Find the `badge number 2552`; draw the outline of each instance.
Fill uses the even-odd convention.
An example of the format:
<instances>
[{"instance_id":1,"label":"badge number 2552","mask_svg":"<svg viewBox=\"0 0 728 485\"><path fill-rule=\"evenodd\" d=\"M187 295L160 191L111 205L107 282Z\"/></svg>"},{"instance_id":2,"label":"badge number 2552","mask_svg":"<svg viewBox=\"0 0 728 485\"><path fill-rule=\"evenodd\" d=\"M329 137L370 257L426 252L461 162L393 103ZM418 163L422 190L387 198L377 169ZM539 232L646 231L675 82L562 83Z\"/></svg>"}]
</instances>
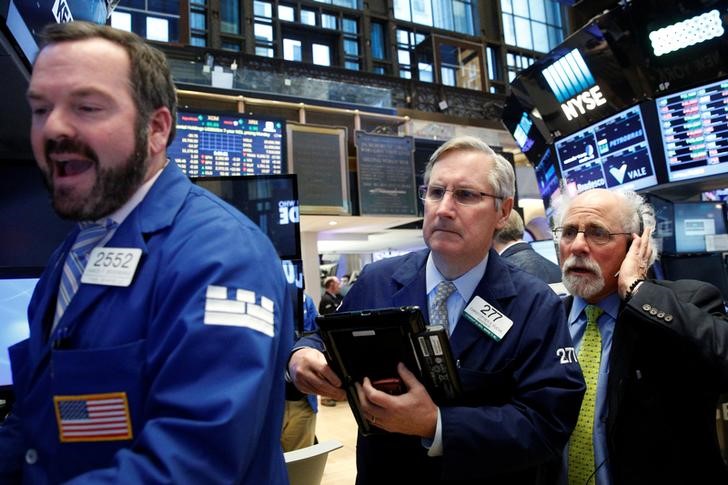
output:
<instances>
[{"instance_id":1,"label":"badge number 2552","mask_svg":"<svg viewBox=\"0 0 728 485\"><path fill-rule=\"evenodd\" d=\"M129 286L132 280L141 256L141 249L135 248L97 247L92 250L88 262L81 279L81 283L115 286Z\"/></svg>"}]
</instances>

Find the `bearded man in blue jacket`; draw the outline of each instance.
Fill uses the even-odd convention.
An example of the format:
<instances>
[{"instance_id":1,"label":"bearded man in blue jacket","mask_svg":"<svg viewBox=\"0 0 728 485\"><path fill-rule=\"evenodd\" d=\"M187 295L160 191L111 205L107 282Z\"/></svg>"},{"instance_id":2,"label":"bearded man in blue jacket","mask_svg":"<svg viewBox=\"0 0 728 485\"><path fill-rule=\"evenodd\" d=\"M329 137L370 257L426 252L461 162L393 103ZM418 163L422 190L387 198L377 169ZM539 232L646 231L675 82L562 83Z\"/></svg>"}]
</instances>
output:
<instances>
[{"instance_id":1,"label":"bearded man in blue jacket","mask_svg":"<svg viewBox=\"0 0 728 485\"><path fill-rule=\"evenodd\" d=\"M510 164L481 141L468 136L450 139L433 154L425 172L425 185L419 190L425 209L423 235L429 249L367 265L345 298L339 311L418 305L431 320L439 288L450 288L451 294L443 300L447 310L446 322L464 393L462 405L437 406L421 383L401 364L398 370L407 392L392 396L374 388L367 377L357 387L358 397L370 422L388 433L357 437L357 483L449 483L527 484L552 483L558 476L561 452L575 424L584 391L584 381L575 358L560 299L541 280L503 261L491 247L494 231L504 225L513 206L514 174ZM325 362L321 340L317 336L301 339L295 346L289 364L289 375L300 391L343 399L340 379ZM511 325L497 326L477 318L486 307L497 311Z\"/></svg>"},{"instance_id":2,"label":"bearded man in blue jacket","mask_svg":"<svg viewBox=\"0 0 728 485\"><path fill-rule=\"evenodd\" d=\"M50 26L44 31L45 43L36 59L28 93L32 114L31 140L35 157L50 187L54 208L63 217L81 222L52 256L29 305L30 338L10 348L16 402L12 412L0 428L0 482L33 484L66 483L191 484L288 483L279 440L283 412L285 363L293 340L292 307L281 265L267 237L246 217L208 192L196 186L166 156L166 146L173 140L176 106L175 89L164 55L135 35L102 26L75 22Z\"/></svg>"}]
</instances>

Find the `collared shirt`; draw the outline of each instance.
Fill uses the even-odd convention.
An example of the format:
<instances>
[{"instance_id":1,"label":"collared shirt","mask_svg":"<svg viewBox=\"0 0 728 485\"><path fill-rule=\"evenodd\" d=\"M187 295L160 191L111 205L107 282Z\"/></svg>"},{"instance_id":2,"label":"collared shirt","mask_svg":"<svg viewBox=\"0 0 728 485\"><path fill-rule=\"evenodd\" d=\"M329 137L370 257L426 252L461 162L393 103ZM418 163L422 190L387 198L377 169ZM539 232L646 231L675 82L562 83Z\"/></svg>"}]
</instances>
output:
<instances>
[{"instance_id":1,"label":"collared shirt","mask_svg":"<svg viewBox=\"0 0 728 485\"><path fill-rule=\"evenodd\" d=\"M452 281L457 289L447 298L448 324L448 329L449 335L453 333L466 304L470 299L478 284L484 276L487 264L488 257L486 253L486 257L477 265L456 279ZM446 280L436 267L431 252L427 259L426 268L426 289L428 297L428 306L431 306L435 294L435 290L439 283Z\"/></svg>"},{"instance_id":2,"label":"collared shirt","mask_svg":"<svg viewBox=\"0 0 728 485\"><path fill-rule=\"evenodd\" d=\"M485 273L488 259L487 253L485 258L477 265L458 278L452 281L457 289L447 298L448 324L448 331L450 335L454 332L457 323L465 307ZM426 289L428 297L428 306L431 306L437 285L442 281L446 281L435 265L430 252L426 265ZM438 406L437 422L435 435L432 440L423 439L423 446L429 448L427 456L439 456L443 455L442 432L442 421L439 407Z\"/></svg>"},{"instance_id":3,"label":"collared shirt","mask_svg":"<svg viewBox=\"0 0 728 485\"><path fill-rule=\"evenodd\" d=\"M603 311L597 322L601 338L601 358L597 386L595 409L595 425L593 442L597 472L596 476L598 485L608 485L612 484L608 459L607 440L607 431L606 427L608 410L607 405L607 385L609 370L609 360L614 329L620 306L620 299L618 293L613 293L597 304ZM584 310L588 303L580 297L575 296L568 318L569 330L578 355L586 328L587 320ZM565 462L569 453L565 453Z\"/></svg>"}]
</instances>

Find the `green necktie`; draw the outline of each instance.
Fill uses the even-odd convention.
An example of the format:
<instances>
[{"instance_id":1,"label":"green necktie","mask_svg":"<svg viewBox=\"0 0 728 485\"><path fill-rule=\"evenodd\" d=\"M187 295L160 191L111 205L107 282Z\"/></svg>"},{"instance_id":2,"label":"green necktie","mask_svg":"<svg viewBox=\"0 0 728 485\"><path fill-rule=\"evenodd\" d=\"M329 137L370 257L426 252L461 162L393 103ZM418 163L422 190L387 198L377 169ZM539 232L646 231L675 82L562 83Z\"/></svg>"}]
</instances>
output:
<instances>
[{"instance_id":1,"label":"green necktie","mask_svg":"<svg viewBox=\"0 0 728 485\"><path fill-rule=\"evenodd\" d=\"M593 305L586 305L585 312L587 319L586 329L578 355L578 359L586 381L586 390L577 423L569 443L568 476L570 485L584 485L594 472L595 468L593 441L593 430L598 377L601 358L601 336L596 322L603 311L600 307Z\"/></svg>"}]
</instances>

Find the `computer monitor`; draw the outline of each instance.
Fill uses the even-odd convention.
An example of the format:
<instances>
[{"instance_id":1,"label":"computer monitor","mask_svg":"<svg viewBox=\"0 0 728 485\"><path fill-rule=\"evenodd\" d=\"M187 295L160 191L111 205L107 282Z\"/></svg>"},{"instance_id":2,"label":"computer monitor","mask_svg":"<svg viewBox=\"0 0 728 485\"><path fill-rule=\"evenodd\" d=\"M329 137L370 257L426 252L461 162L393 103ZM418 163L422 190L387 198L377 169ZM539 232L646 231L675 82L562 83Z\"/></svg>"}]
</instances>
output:
<instances>
[{"instance_id":1,"label":"computer monitor","mask_svg":"<svg viewBox=\"0 0 728 485\"><path fill-rule=\"evenodd\" d=\"M542 256L556 264L559 265L558 254L557 255L556 245L553 239L548 240L530 241L529 243L534 250L535 251Z\"/></svg>"},{"instance_id":2,"label":"computer monitor","mask_svg":"<svg viewBox=\"0 0 728 485\"><path fill-rule=\"evenodd\" d=\"M215 112L180 109L177 114L176 133L175 138L167 151L169 159L176 163L189 178L204 177L284 174L288 172L285 155L286 145L285 135L286 129L284 120L255 117L229 112Z\"/></svg>"},{"instance_id":3,"label":"computer monitor","mask_svg":"<svg viewBox=\"0 0 728 485\"><path fill-rule=\"evenodd\" d=\"M562 175L568 183L574 183L578 193L593 188L613 188L619 186L631 190L638 190L657 185L657 179L651 153L641 107L637 105L620 112L573 134L557 140L555 144Z\"/></svg>"},{"instance_id":4,"label":"computer monitor","mask_svg":"<svg viewBox=\"0 0 728 485\"><path fill-rule=\"evenodd\" d=\"M609 32L611 13L606 13L594 19L571 35L560 44L527 68L519 72L514 83L538 110L545 125L554 137L566 136L632 106L641 98L642 93L636 74L637 66L625 66L612 50Z\"/></svg>"},{"instance_id":5,"label":"computer monitor","mask_svg":"<svg viewBox=\"0 0 728 485\"><path fill-rule=\"evenodd\" d=\"M214 177L192 178L194 183L212 192L242 212L258 225L273 243L281 259L301 259L299 208L297 178L295 174L284 174L280 175Z\"/></svg>"},{"instance_id":6,"label":"computer monitor","mask_svg":"<svg viewBox=\"0 0 728 485\"><path fill-rule=\"evenodd\" d=\"M728 301L728 278L724 259L722 253L707 253L705 254L679 255L668 255L661 258L661 263L665 274L665 278L670 280L685 279L694 279L706 282L714 285L720 290L723 297L724 302Z\"/></svg>"},{"instance_id":7,"label":"computer monitor","mask_svg":"<svg viewBox=\"0 0 728 485\"><path fill-rule=\"evenodd\" d=\"M669 182L681 181L728 173L728 119L726 109L728 102L728 78L657 98L655 102L658 116L667 173Z\"/></svg>"},{"instance_id":8,"label":"computer monitor","mask_svg":"<svg viewBox=\"0 0 728 485\"><path fill-rule=\"evenodd\" d=\"M653 235L659 246L657 249L661 254L664 253L670 254L675 252L675 218L673 202L662 198L653 194L646 194L646 201L653 207L655 213L656 225Z\"/></svg>"},{"instance_id":9,"label":"computer monitor","mask_svg":"<svg viewBox=\"0 0 728 485\"><path fill-rule=\"evenodd\" d=\"M697 253L706 252L706 236L726 235L725 204L721 202L675 202L673 206L674 210L675 232L675 253Z\"/></svg>"},{"instance_id":10,"label":"computer monitor","mask_svg":"<svg viewBox=\"0 0 728 485\"><path fill-rule=\"evenodd\" d=\"M28 305L38 279L37 276L30 276L23 274L9 274L5 269L0 275L0 423L6 415L13 400L12 384L13 384L8 348L13 345L29 337L29 327L27 317Z\"/></svg>"}]
</instances>

